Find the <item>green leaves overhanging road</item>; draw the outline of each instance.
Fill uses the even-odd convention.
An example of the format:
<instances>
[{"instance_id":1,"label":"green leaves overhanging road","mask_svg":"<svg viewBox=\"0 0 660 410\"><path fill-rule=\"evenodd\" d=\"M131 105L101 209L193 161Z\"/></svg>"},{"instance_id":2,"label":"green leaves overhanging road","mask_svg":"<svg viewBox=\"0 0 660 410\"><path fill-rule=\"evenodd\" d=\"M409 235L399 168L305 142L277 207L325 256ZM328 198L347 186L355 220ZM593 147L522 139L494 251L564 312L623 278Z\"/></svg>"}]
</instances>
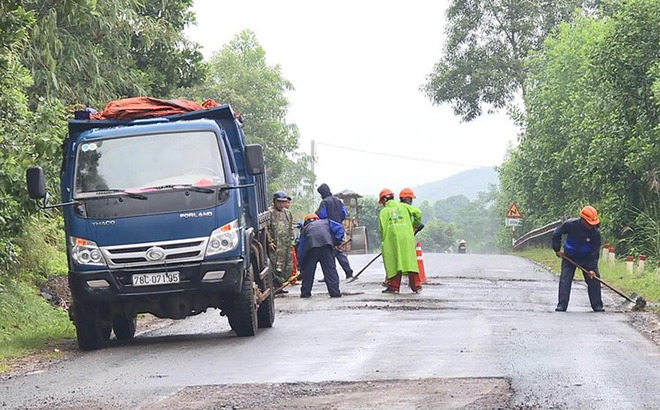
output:
<instances>
[{"instance_id":1,"label":"green leaves overhanging road","mask_svg":"<svg viewBox=\"0 0 660 410\"><path fill-rule=\"evenodd\" d=\"M617 243L620 252L643 253L660 256L657 238L660 234L660 168L658 161L660 150L659 106L660 102L660 3L654 0L627 0L609 3L601 16L576 14L572 21L560 24L555 32L547 38L539 50L531 53L525 60L526 77L525 110L520 119L524 127L519 146L512 150L500 170L501 190L500 206L514 200L526 213L528 227L539 226L563 216L575 216L581 205L592 204L602 213L603 228L607 238Z\"/></svg>"}]
</instances>

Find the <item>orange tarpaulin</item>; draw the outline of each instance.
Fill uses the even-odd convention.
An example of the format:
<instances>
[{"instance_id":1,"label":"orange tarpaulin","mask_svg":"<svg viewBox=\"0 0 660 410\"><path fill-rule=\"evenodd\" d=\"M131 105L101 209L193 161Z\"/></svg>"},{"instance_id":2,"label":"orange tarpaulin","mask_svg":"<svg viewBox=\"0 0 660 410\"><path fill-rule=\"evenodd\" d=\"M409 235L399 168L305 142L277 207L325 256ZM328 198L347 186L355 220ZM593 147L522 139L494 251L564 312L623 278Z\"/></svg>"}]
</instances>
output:
<instances>
[{"instance_id":1,"label":"orange tarpaulin","mask_svg":"<svg viewBox=\"0 0 660 410\"><path fill-rule=\"evenodd\" d=\"M208 109L221 105L210 98L201 104L187 100L164 100L148 97L134 97L109 102L106 106L103 111L90 115L90 119L99 120L125 120L158 117L177 114L182 114L187 112Z\"/></svg>"}]
</instances>

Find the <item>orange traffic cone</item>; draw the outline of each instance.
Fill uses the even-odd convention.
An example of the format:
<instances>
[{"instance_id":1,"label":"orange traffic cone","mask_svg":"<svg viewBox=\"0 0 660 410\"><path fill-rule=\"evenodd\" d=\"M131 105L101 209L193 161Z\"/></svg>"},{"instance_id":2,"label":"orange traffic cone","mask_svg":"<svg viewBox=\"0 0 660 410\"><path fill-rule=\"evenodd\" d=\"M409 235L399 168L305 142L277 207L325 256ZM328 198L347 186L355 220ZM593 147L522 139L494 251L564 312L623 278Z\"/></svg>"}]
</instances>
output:
<instances>
[{"instance_id":1,"label":"orange traffic cone","mask_svg":"<svg viewBox=\"0 0 660 410\"><path fill-rule=\"evenodd\" d=\"M417 260L419 273L420 282L423 283L428 283L428 281L425 275L424 262L423 263L422 252L420 242L417 242L416 249Z\"/></svg>"},{"instance_id":2,"label":"orange traffic cone","mask_svg":"<svg viewBox=\"0 0 660 410\"><path fill-rule=\"evenodd\" d=\"M296 254L295 249L293 246L292 248L293 268L291 276L292 278L296 276L297 274L297 258ZM292 286L293 285L297 284L297 280L295 279L294 278L291 282Z\"/></svg>"}]
</instances>

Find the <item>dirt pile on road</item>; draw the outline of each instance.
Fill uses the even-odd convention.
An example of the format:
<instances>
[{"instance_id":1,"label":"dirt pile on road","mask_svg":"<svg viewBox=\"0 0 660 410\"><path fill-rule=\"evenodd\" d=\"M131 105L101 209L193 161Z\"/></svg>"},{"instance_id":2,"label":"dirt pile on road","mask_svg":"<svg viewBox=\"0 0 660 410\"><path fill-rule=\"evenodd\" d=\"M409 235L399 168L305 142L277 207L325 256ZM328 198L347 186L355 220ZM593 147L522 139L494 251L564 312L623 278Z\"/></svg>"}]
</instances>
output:
<instances>
[{"instance_id":1,"label":"dirt pile on road","mask_svg":"<svg viewBox=\"0 0 660 410\"><path fill-rule=\"evenodd\" d=\"M249 384L198 386L185 388L148 408L209 409L260 409L264 408L277 409L291 408L302 409L435 409L439 408L456 409L487 409L510 408L513 394L509 381L503 378L431 378L411 380L383 380L348 382L298 383L270 384Z\"/></svg>"}]
</instances>

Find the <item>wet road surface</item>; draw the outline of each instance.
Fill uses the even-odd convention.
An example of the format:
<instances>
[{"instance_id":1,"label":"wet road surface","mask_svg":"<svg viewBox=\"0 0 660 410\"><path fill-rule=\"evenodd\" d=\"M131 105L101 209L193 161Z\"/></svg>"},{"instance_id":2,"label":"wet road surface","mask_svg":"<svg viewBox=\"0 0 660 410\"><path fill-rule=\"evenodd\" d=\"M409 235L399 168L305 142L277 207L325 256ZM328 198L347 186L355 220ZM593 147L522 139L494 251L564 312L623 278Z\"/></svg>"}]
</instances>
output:
<instances>
[{"instance_id":1,"label":"wet road surface","mask_svg":"<svg viewBox=\"0 0 660 410\"><path fill-rule=\"evenodd\" d=\"M311 299L298 298L299 286L290 287L291 293L276 300L278 315L273 329L263 329L255 338L236 338L225 320L215 310L139 334L132 344L111 343L107 349L81 354L41 372L0 382L0 408L325 408L660 408L660 349L628 324L631 316L619 308L620 300L604 292L605 313L591 313L584 282L575 282L568 313L555 313L558 278L525 259L508 256L424 254L428 283L421 294L413 294L403 285L401 295L381 294L384 273L381 261L376 262L354 283L341 282L343 299L330 299L323 283L315 283ZM364 265L373 255L350 257L355 270Z\"/></svg>"}]
</instances>

